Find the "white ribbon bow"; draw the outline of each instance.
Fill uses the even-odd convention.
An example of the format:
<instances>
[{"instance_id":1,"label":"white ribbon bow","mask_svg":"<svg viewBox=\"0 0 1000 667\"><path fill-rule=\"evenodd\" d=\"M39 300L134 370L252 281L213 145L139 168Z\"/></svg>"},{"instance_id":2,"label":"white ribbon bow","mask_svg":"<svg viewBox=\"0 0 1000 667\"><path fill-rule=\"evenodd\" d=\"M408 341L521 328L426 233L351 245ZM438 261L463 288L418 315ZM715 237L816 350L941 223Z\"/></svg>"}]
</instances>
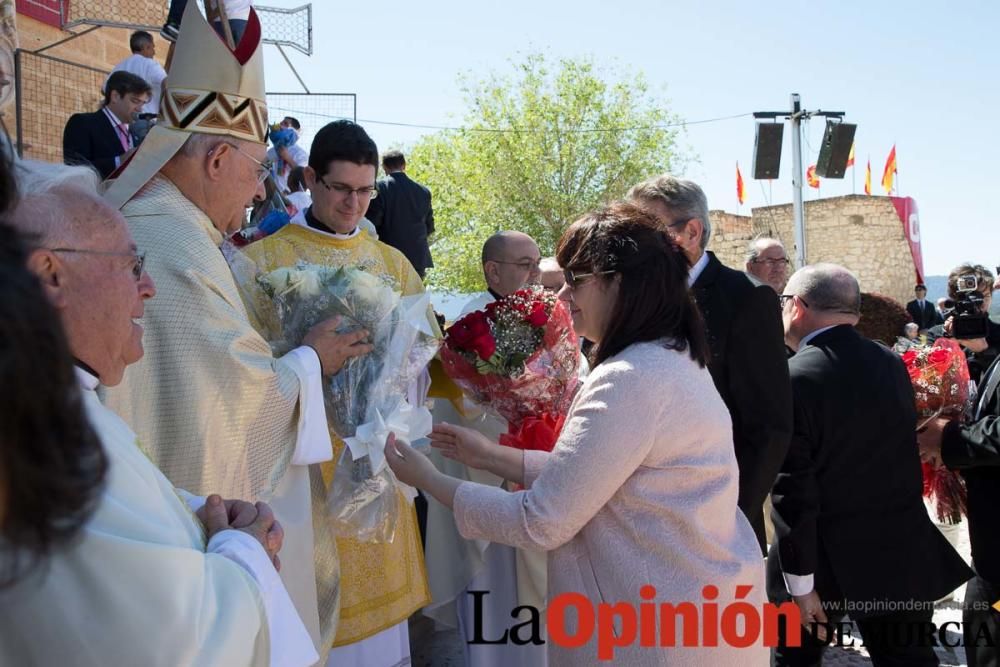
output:
<instances>
[{"instance_id":1,"label":"white ribbon bow","mask_svg":"<svg viewBox=\"0 0 1000 667\"><path fill-rule=\"evenodd\" d=\"M379 473L386 464L384 453L385 442L391 431L399 439L409 443L426 436L431 432L433 423L430 411L426 407L415 408L405 401L401 401L395 410L385 418L377 409L373 420L358 426L355 436L344 439L354 461L366 455L370 457L373 475Z\"/></svg>"}]
</instances>

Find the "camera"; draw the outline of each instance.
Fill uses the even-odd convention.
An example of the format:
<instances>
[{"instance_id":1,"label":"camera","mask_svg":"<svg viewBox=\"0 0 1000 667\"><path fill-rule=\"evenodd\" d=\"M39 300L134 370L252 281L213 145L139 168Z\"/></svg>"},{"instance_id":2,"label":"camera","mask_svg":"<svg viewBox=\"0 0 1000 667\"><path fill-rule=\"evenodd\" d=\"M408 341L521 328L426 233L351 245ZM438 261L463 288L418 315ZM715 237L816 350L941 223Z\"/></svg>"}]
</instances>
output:
<instances>
[{"instance_id":1,"label":"camera","mask_svg":"<svg viewBox=\"0 0 1000 667\"><path fill-rule=\"evenodd\" d=\"M947 300L944 305L944 310L953 317L951 336L958 339L968 339L985 338L988 332L988 315L980 310L985 299L979 289L978 278L973 274L958 276L956 287L958 294L957 298Z\"/></svg>"}]
</instances>

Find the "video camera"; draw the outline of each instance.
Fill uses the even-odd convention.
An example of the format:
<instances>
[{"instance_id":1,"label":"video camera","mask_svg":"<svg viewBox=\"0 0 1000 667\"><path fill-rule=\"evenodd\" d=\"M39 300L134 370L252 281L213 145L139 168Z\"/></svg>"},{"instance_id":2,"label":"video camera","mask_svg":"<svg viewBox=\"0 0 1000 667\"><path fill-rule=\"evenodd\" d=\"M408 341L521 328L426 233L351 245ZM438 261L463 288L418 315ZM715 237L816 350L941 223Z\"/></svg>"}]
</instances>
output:
<instances>
[{"instance_id":1,"label":"video camera","mask_svg":"<svg viewBox=\"0 0 1000 667\"><path fill-rule=\"evenodd\" d=\"M953 318L951 336L957 339L967 339L985 338L988 332L988 315L980 310L985 298L979 289L978 278L973 274L958 276L956 288L959 296L955 299L947 299L943 305L943 310Z\"/></svg>"}]
</instances>

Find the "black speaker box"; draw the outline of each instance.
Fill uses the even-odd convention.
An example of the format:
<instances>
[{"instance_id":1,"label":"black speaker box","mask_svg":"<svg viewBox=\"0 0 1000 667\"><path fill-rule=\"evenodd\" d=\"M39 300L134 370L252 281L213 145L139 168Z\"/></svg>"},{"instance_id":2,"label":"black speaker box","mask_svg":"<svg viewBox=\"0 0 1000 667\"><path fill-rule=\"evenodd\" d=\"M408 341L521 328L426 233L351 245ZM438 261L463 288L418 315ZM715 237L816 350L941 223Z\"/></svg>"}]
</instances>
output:
<instances>
[{"instance_id":1,"label":"black speaker box","mask_svg":"<svg viewBox=\"0 0 1000 667\"><path fill-rule=\"evenodd\" d=\"M856 124L852 124L828 121L826 127L816 166L816 175L823 178L838 179L844 178L856 130Z\"/></svg>"},{"instance_id":2,"label":"black speaker box","mask_svg":"<svg viewBox=\"0 0 1000 667\"><path fill-rule=\"evenodd\" d=\"M776 179L779 175L784 123L757 123L756 128L753 165L753 179Z\"/></svg>"}]
</instances>

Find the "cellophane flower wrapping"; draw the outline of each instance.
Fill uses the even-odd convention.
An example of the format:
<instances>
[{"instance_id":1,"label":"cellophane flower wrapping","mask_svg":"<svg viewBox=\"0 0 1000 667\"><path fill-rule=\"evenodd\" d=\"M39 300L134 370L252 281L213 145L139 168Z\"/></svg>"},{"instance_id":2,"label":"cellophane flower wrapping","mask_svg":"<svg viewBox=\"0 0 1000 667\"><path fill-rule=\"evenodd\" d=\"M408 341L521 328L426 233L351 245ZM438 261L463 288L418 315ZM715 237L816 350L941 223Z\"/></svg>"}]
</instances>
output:
<instances>
[{"instance_id":1,"label":"cellophane flower wrapping","mask_svg":"<svg viewBox=\"0 0 1000 667\"><path fill-rule=\"evenodd\" d=\"M404 440L423 438L431 430L431 414L422 406L413 407L406 402L407 390L437 352L440 341L428 319L429 295L403 296L374 275L354 267L327 267L301 262L294 266L258 274L254 280L273 305L277 336L269 342L277 355L297 347L312 326L337 315L341 317L336 333L366 329L374 349L369 354L347 360L343 367L324 382L324 397L328 424L347 444L338 462L328 496L328 507L336 534L368 542L392 542L398 518L397 489L413 492L398 482L384 460L383 445L390 429Z\"/></svg>"},{"instance_id":2,"label":"cellophane flower wrapping","mask_svg":"<svg viewBox=\"0 0 1000 667\"><path fill-rule=\"evenodd\" d=\"M462 318L449 328L440 355L445 372L471 400L495 412L508 421L508 433L500 436L500 444L522 449L551 450L557 439L567 412L579 386L580 347L568 309L552 292L537 287L520 290Z\"/></svg>"},{"instance_id":3,"label":"cellophane flower wrapping","mask_svg":"<svg viewBox=\"0 0 1000 667\"><path fill-rule=\"evenodd\" d=\"M902 354L902 359L907 368L915 394L916 407L919 420L937 416L960 420L965 417L970 407L969 372L964 353L958 343L951 339L939 338L931 346L913 345ZM923 493L931 502L939 523L956 525L966 513L967 497L964 481L959 473L943 467L937 468L923 463Z\"/></svg>"}]
</instances>

